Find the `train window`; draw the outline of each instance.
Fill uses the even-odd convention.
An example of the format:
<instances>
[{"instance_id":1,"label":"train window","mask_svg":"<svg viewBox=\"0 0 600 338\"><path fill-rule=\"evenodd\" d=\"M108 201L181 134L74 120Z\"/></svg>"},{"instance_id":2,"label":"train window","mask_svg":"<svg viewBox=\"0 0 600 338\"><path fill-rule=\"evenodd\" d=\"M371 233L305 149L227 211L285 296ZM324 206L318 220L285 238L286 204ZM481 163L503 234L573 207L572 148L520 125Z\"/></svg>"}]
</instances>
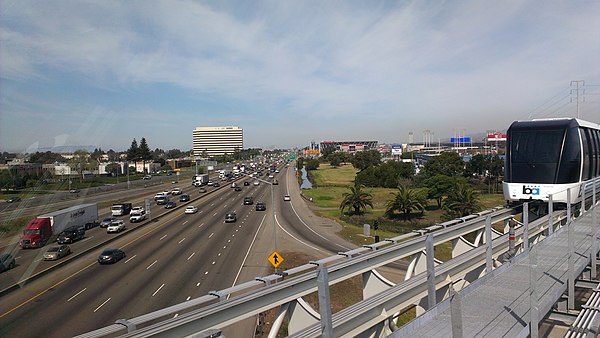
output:
<instances>
[{"instance_id":1,"label":"train window","mask_svg":"<svg viewBox=\"0 0 600 338\"><path fill-rule=\"evenodd\" d=\"M583 149L583 161L582 180L588 180L592 177L591 173L592 167L591 165L593 160L593 149L591 145L591 137L588 128L580 128L581 137Z\"/></svg>"},{"instance_id":2,"label":"train window","mask_svg":"<svg viewBox=\"0 0 600 338\"><path fill-rule=\"evenodd\" d=\"M510 169L506 171L509 182L520 182L525 183L529 182L550 183L555 183L557 170L559 166L562 145L564 137L564 129L557 129L553 130L534 130L512 131L509 136L510 142L510 165Z\"/></svg>"},{"instance_id":3,"label":"train window","mask_svg":"<svg viewBox=\"0 0 600 338\"><path fill-rule=\"evenodd\" d=\"M596 177L600 176L600 130L591 130L591 133L593 141L594 149L593 153L594 155L594 159L593 161L595 165L594 176L595 177Z\"/></svg>"},{"instance_id":4,"label":"train window","mask_svg":"<svg viewBox=\"0 0 600 338\"><path fill-rule=\"evenodd\" d=\"M562 155L560 161L558 173L556 179L556 184L572 183L579 182L581 175L581 161L582 163L581 152L582 154L579 132L579 128L568 128L562 151Z\"/></svg>"}]
</instances>

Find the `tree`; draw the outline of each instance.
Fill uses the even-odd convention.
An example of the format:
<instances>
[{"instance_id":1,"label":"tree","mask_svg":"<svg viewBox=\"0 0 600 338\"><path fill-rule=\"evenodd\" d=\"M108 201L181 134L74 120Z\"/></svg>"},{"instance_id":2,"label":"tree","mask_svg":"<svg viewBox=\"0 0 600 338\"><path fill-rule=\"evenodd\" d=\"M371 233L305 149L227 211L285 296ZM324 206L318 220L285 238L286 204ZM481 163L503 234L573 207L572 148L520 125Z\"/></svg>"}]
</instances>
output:
<instances>
[{"instance_id":1,"label":"tree","mask_svg":"<svg viewBox=\"0 0 600 338\"><path fill-rule=\"evenodd\" d=\"M465 165L460 155L456 153L452 152L444 152L439 155L432 157L424 166L423 171L423 175L427 178L432 177L436 175L457 176L462 176L463 174Z\"/></svg>"},{"instance_id":2,"label":"tree","mask_svg":"<svg viewBox=\"0 0 600 338\"><path fill-rule=\"evenodd\" d=\"M120 172L121 168L119 164L115 163L110 163L106 165L105 170L110 173L114 176L121 174Z\"/></svg>"},{"instance_id":3,"label":"tree","mask_svg":"<svg viewBox=\"0 0 600 338\"><path fill-rule=\"evenodd\" d=\"M129 149L127 151L127 157L128 161L133 161L134 163L134 174L137 166L137 161L140 156L140 153L138 145L136 139L134 138Z\"/></svg>"},{"instance_id":4,"label":"tree","mask_svg":"<svg viewBox=\"0 0 600 338\"><path fill-rule=\"evenodd\" d=\"M328 156L330 165L334 167L338 167L340 166L342 161L341 156L336 155L339 153L333 153L329 157Z\"/></svg>"},{"instance_id":5,"label":"tree","mask_svg":"<svg viewBox=\"0 0 600 338\"><path fill-rule=\"evenodd\" d=\"M369 206L373 209L372 194L369 193L362 190L363 186L359 184L355 183L355 186L348 187L351 191L343 194L343 199L339 207L342 213L343 213L345 209L349 209L351 214L356 214L360 215L366 211L366 207Z\"/></svg>"},{"instance_id":6,"label":"tree","mask_svg":"<svg viewBox=\"0 0 600 338\"><path fill-rule=\"evenodd\" d=\"M482 206L479 200L479 193L464 183L457 183L444 200L444 208L450 218L463 217L477 212L481 210Z\"/></svg>"},{"instance_id":7,"label":"tree","mask_svg":"<svg viewBox=\"0 0 600 338\"><path fill-rule=\"evenodd\" d=\"M143 164L143 172L146 173L146 169L145 165L146 161L151 160L152 160L152 155L148 145L145 138L143 136L142 138L138 149L139 153L139 158L142 160Z\"/></svg>"},{"instance_id":8,"label":"tree","mask_svg":"<svg viewBox=\"0 0 600 338\"><path fill-rule=\"evenodd\" d=\"M304 164L306 168L306 170L315 170L319 168L320 162L316 159L305 159L304 162Z\"/></svg>"},{"instance_id":9,"label":"tree","mask_svg":"<svg viewBox=\"0 0 600 338\"><path fill-rule=\"evenodd\" d=\"M394 194L394 198L390 200L386 203L386 214L390 215L394 213L394 211L398 211L403 214L405 219L410 219L413 210L418 210L422 213L424 212L426 203L426 198L425 194L421 191L414 189L410 189L403 186L398 186L398 192Z\"/></svg>"},{"instance_id":10,"label":"tree","mask_svg":"<svg viewBox=\"0 0 600 338\"><path fill-rule=\"evenodd\" d=\"M381 164L381 154L376 150L369 150L365 151L357 152L354 156L351 163L357 170L361 171L371 166L377 166Z\"/></svg>"},{"instance_id":11,"label":"tree","mask_svg":"<svg viewBox=\"0 0 600 338\"><path fill-rule=\"evenodd\" d=\"M94 166L90 161L90 156L89 152L83 149L79 149L74 152L71 161L72 165L74 166L76 171L79 175L81 182L83 178L83 170L92 170Z\"/></svg>"},{"instance_id":12,"label":"tree","mask_svg":"<svg viewBox=\"0 0 600 338\"><path fill-rule=\"evenodd\" d=\"M428 198L436 200L439 209L442 207L442 203L444 196L447 196L450 192L456 185L459 179L454 177L439 174L432 177L428 178L424 180L423 185L427 188L428 192Z\"/></svg>"},{"instance_id":13,"label":"tree","mask_svg":"<svg viewBox=\"0 0 600 338\"><path fill-rule=\"evenodd\" d=\"M413 179L415 171L414 166L410 163L391 161L389 161L376 167L372 166L361 171L356 175L356 179L359 183L369 187L381 187L394 188L398 186L401 179Z\"/></svg>"}]
</instances>

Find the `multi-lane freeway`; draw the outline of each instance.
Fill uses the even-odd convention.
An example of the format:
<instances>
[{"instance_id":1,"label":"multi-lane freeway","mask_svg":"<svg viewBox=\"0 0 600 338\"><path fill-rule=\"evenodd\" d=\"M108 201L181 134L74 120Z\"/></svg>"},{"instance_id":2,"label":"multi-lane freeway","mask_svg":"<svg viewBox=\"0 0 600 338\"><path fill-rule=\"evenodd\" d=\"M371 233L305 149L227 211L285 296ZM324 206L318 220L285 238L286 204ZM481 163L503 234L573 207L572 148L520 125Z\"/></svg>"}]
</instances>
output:
<instances>
[{"instance_id":1,"label":"multi-lane freeway","mask_svg":"<svg viewBox=\"0 0 600 338\"><path fill-rule=\"evenodd\" d=\"M77 335L112 323L121 318L129 318L169 306L267 274L271 270L267 258L273 250L306 250L317 256L325 256L349 247L307 225L309 215L302 211L299 191L293 169L284 168L277 176L280 185L270 185L268 179L257 185L244 186L242 182L255 180L244 177L237 181L243 190L237 192L226 184L205 194L198 193L198 189L191 186L185 186L183 191L192 195L192 200L187 205L197 205L198 213L184 214L185 204L179 203L177 208L162 214L165 210L153 204L153 221L139 224L136 230L130 225L129 230L119 235L107 235L105 229L97 228L87 233L87 240L72 244L74 253L110 236L118 236L109 246L125 250L127 257L113 265L99 265L96 261L104 246L73 259L23 287L0 298L0 337L63 337ZM27 256L41 257L44 250L21 250L20 262L31 258L34 263L21 265L13 270L0 274L2 282L36 272L53 263L38 261ZM250 195L255 202L266 202L267 211L256 211L254 205L243 205L243 198ZM235 336L252 336L253 326L239 328ZM225 213L237 213L237 222L224 223ZM152 197L154 190L146 196L137 196L139 205L143 199ZM283 195L292 195L292 201L283 201Z\"/></svg>"}]
</instances>

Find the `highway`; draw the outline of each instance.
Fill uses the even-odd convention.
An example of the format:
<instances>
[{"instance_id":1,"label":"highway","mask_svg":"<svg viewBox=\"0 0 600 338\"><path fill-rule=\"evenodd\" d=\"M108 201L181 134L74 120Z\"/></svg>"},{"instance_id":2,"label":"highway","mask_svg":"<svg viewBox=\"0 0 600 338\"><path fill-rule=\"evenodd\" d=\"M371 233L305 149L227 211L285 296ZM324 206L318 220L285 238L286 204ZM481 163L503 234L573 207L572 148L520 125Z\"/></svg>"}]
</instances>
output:
<instances>
[{"instance_id":1,"label":"highway","mask_svg":"<svg viewBox=\"0 0 600 338\"><path fill-rule=\"evenodd\" d=\"M101 249L79 257L19 290L3 296L0 302L0 336L39 337L63 337L79 334L114 323L117 319L137 316L246 281L269 272L267 258L277 241L281 247L306 250L319 257L343 250L343 246L328 238L309 229L293 206L298 204L299 193L291 194L290 189L297 189L293 171L285 169L278 176L281 185L270 186L266 180L258 186L242 186L244 180L253 181L248 177L237 181L243 190L238 193L225 184L218 191L191 202L199 208L197 214L184 214L182 205L178 203L178 208L137 230L121 236L109 246L124 249L128 257L113 265L99 265L96 261ZM255 202L262 201L267 203L267 211L255 211L254 205L242 205L244 196L252 196ZM106 236L105 229L97 228L89 232L89 241ZM224 223L225 213L236 211L238 219L236 223ZM293 195L292 201L283 201L283 194ZM197 189L193 188L192 198L198 196ZM251 325L243 330L250 334ZM189 193L190 187L184 187L184 192ZM271 213L275 206L275 216ZM271 186L274 193L271 198ZM84 246L90 243L80 242ZM49 262L40 262L40 266Z\"/></svg>"}]
</instances>

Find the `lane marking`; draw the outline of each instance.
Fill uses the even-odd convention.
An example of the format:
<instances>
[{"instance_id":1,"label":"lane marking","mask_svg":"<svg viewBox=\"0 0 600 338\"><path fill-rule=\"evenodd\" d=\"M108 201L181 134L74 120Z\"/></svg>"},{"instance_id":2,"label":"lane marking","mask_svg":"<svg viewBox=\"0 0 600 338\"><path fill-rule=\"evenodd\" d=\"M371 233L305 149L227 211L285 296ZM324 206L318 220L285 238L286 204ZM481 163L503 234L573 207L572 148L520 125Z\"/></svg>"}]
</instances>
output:
<instances>
[{"instance_id":1,"label":"lane marking","mask_svg":"<svg viewBox=\"0 0 600 338\"><path fill-rule=\"evenodd\" d=\"M186 225L184 224L188 223L187 219L185 222L184 221L182 225Z\"/></svg>"},{"instance_id":2,"label":"lane marking","mask_svg":"<svg viewBox=\"0 0 600 338\"><path fill-rule=\"evenodd\" d=\"M191 296L188 296L186 300L187 301L189 301L191 298Z\"/></svg>"},{"instance_id":3,"label":"lane marking","mask_svg":"<svg viewBox=\"0 0 600 338\"><path fill-rule=\"evenodd\" d=\"M108 298L107 300L100 305L93 311L95 313L96 312L103 306L111 300L111 298Z\"/></svg>"},{"instance_id":4,"label":"lane marking","mask_svg":"<svg viewBox=\"0 0 600 338\"><path fill-rule=\"evenodd\" d=\"M152 294L152 298L153 297L163 288L165 284L163 284Z\"/></svg>"},{"instance_id":5,"label":"lane marking","mask_svg":"<svg viewBox=\"0 0 600 338\"><path fill-rule=\"evenodd\" d=\"M214 212L213 217L217 215L217 213L215 213Z\"/></svg>"},{"instance_id":6,"label":"lane marking","mask_svg":"<svg viewBox=\"0 0 600 338\"><path fill-rule=\"evenodd\" d=\"M200 283L198 283L197 282L196 287L200 286Z\"/></svg>"},{"instance_id":7,"label":"lane marking","mask_svg":"<svg viewBox=\"0 0 600 338\"><path fill-rule=\"evenodd\" d=\"M276 214L275 216L275 220L279 228L283 230L284 232L297 241L311 248L320 252L325 252L325 251L310 245L297 238L294 236L284 228L281 225L278 220Z\"/></svg>"},{"instance_id":8,"label":"lane marking","mask_svg":"<svg viewBox=\"0 0 600 338\"><path fill-rule=\"evenodd\" d=\"M213 237L214 233L211 233L208 238L209 238L209 239Z\"/></svg>"},{"instance_id":9,"label":"lane marking","mask_svg":"<svg viewBox=\"0 0 600 338\"><path fill-rule=\"evenodd\" d=\"M266 213L262 219L252 241L250 245L239 269L232 285L232 287L235 286L243 268L253 246L255 242L266 217ZM228 294L227 299L229 299L230 295L229 296Z\"/></svg>"},{"instance_id":10,"label":"lane marking","mask_svg":"<svg viewBox=\"0 0 600 338\"><path fill-rule=\"evenodd\" d=\"M179 241L178 244L181 244L186 238L185 237Z\"/></svg>"},{"instance_id":11,"label":"lane marking","mask_svg":"<svg viewBox=\"0 0 600 338\"><path fill-rule=\"evenodd\" d=\"M169 235L166 234L159 239L160 240L161 240L167 237Z\"/></svg>"},{"instance_id":12,"label":"lane marking","mask_svg":"<svg viewBox=\"0 0 600 338\"><path fill-rule=\"evenodd\" d=\"M133 255L133 256L126 260L124 263L125 264L137 256L138 255Z\"/></svg>"},{"instance_id":13,"label":"lane marking","mask_svg":"<svg viewBox=\"0 0 600 338\"><path fill-rule=\"evenodd\" d=\"M215 265L216 263L216 261L214 261L213 260L212 265Z\"/></svg>"},{"instance_id":14,"label":"lane marking","mask_svg":"<svg viewBox=\"0 0 600 338\"><path fill-rule=\"evenodd\" d=\"M153 265L157 263L157 260L156 260L146 268L147 270L153 266Z\"/></svg>"},{"instance_id":15,"label":"lane marking","mask_svg":"<svg viewBox=\"0 0 600 338\"><path fill-rule=\"evenodd\" d=\"M221 255L221 253L218 253L218 257L222 256Z\"/></svg>"},{"instance_id":16,"label":"lane marking","mask_svg":"<svg viewBox=\"0 0 600 338\"><path fill-rule=\"evenodd\" d=\"M210 272L206 271L205 274L206 275Z\"/></svg>"},{"instance_id":17,"label":"lane marking","mask_svg":"<svg viewBox=\"0 0 600 338\"><path fill-rule=\"evenodd\" d=\"M195 252L191 254L187 259L189 261L195 254Z\"/></svg>"},{"instance_id":18,"label":"lane marking","mask_svg":"<svg viewBox=\"0 0 600 338\"><path fill-rule=\"evenodd\" d=\"M85 292L87 288L85 288L83 289L68 299L67 302L69 302L80 294L84 292L84 290Z\"/></svg>"}]
</instances>

